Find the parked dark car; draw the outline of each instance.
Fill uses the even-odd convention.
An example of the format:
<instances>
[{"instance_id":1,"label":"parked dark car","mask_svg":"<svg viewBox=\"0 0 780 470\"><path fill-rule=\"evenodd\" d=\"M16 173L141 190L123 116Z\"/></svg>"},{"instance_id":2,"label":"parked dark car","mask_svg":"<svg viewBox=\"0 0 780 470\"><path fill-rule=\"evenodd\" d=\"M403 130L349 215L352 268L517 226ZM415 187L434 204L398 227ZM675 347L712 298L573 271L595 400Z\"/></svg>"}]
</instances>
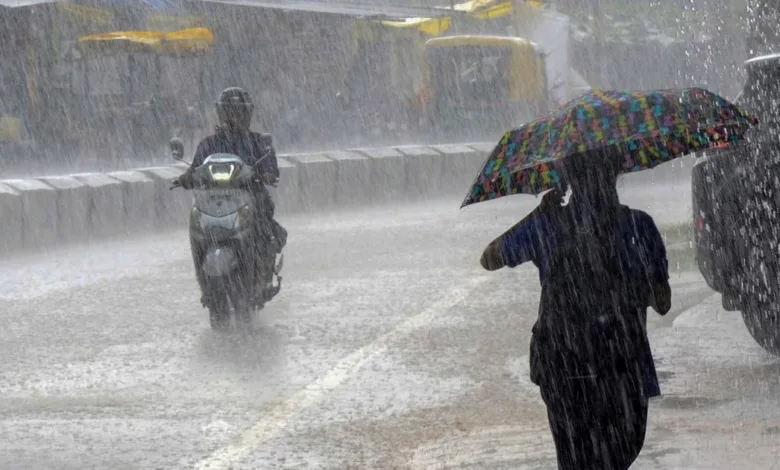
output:
<instances>
[{"instance_id":1,"label":"parked dark car","mask_svg":"<svg viewBox=\"0 0 780 470\"><path fill-rule=\"evenodd\" d=\"M750 59L745 64L747 79L742 91L735 101L760 119L759 125L748 132L746 141L705 152L697 158L692 171L692 188L694 227L697 263L708 285L722 295L723 308L730 311L741 311L746 326L753 338L766 350L780 357L780 138L780 53Z\"/></svg>"}]
</instances>

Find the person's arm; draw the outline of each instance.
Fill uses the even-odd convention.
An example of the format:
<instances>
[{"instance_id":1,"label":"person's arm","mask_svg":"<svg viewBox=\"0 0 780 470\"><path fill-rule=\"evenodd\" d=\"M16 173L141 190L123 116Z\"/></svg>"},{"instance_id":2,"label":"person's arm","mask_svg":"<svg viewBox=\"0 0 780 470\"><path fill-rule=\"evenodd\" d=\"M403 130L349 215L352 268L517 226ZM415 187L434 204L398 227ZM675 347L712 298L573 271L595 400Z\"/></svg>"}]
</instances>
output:
<instances>
[{"instance_id":1,"label":"person's arm","mask_svg":"<svg viewBox=\"0 0 780 470\"><path fill-rule=\"evenodd\" d=\"M671 308L671 288L668 280L666 281L653 283L652 288L652 293L649 304L653 309L661 315L667 314Z\"/></svg>"},{"instance_id":2,"label":"person's arm","mask_svg":"<svg viewBox=\"0 0 780 470\"><path fill-rule=\"evenodd\" d=\"M266 168L267 168L266 172L272 174L276 178L280 178L280 172L278 167L278 163L275 148L272 146L270 146L270 151L269 155L265 158Z\"/></svg>"},{"instance_id":3,"label":"person's arm","mask_svg":"<svg viewBox=\"0 0 780 470\"><path fill-rule=\"evenodd\" d=\"M194 170L200 166L208 155L208 152L204 140L198 145L191 164L189 168L182 174L174 180L174 187L179 186L189 190L192 186L192 178Z\"/></svg>"},{"instance_id":4,"label":"person's arm","mask_svg":"<svg viewBox=\"0 0 780 470\"><path fill-rule=\"evenodd\" d=\"M203 164L203 163L210 153L208 148L207 139L202 140L196 149L191 165L188 171L191 172Z\"/></svg>"},{"instance_id":5,"label":"person's arm","mask_svg":"<svg viewBox=\"0 0 780 470\"><path fill-rule=\"evenodd\" d=\"M271 134L265 134L256 134L256 148L260 149L259 155L255 156L258 160L261 159L258 169L265 175L272 175L274 178L263 178L268 182L280 178L280 172L278 166L276 151L274 147Z\"/></svg>"},{"instance_id":6,"label":"person's arm","mask_svg":"<svg viewBox=\"0 0 780 470\"><path fill-rule=\"evenodd\" d=\"M662 236L654 222L650 216L643 213L641 221L638 225L639 233L645 240L645 248L648 256L647 263L648 278L650 283L648 297L648 305L661 315L667 314L671 308L671 288L669 282L668 259Z\"/></svg>"},{"instance_id":7,"label":"person's arm","mask_svg":"<svg viewBox=\"0 0 780 470\"><path fill-rule=\"evenodd\" d=\"M546 192L539 206L516 224L490 243L483 252L480 262L484 269L492 271L505 267L515 267L526 262L538 260L537 241L541 242L548 236L550 220L545 218L550 215L554 216L561 208L565 192L565 187Z\"/></svg>"},{"instance_id":8,"label":"person's arm","mask_svg":"<svg viewBox=\"0 0 780 470\"><path fill-rule=\"evenodd\" d=\"M483 268L487 270L492 271L505 267L515 267L526 262L533 260L535 255L534 236L536 229L537 221L535 217L527 217L490 243L483 252L480 262Z\"/></svg>"},{"instance_id":9,"label":"person's arm","mask_svg":"<svg viewBox=\"0 0 780 470\"><path fill-rule=\"evenodd\" d=\"M493 271L501 268L506 265L501 252L501 238L499 237L492 241L484 250L480 260L480 263L483 268L489 271Z\"/></svg>"}]
</instances>

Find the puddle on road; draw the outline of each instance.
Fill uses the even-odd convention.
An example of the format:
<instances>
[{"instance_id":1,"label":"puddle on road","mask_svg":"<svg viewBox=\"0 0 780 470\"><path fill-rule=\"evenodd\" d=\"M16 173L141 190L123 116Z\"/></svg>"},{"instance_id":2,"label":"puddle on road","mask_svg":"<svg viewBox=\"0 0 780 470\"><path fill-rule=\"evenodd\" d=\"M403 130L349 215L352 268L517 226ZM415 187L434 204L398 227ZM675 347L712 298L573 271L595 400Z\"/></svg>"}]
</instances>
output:
<instances>
[{"instance_id":1,"label":"puddle on road","mask_svg":"<svg viewBox=\"0 0 780 470\"><path fill-rule=\"evenodd\" d=\"M707 286L701 283L692 283L684 285L672 287L672 308L665 316L661 317L651 308L648 309L648 326L656 329L663 328L672 328L676 319L687 312L688 310L706 302L717 295Z\"/></svg>"},{"instance_id":2,"label":"puddle on road","mask_svg":"<svg viewBox=\"0 0 780 470\"><path fill-rule=\"evenodd\" d=\"M551 468L556 460L554 443L546 425L537 424L529 426L498 426L475 429L466 436L455 436L437 440L423 445L417 448L408 465L409 470L450 469L486 469L532 469Z\"/></svg>"},{"instance_id":3,"label":"puddle on road","mask_svg":"<svg viewBox=\"0 0 780 470\"><path fill-rule=\"evenodd\" d=\"M667 395L669 396L664 396L657 400L657 405L661 408L675 410L698 410L716 407L734 401L730 399L719 399L707 397L695 396L683 396Z\"/></svg>"},{"instance_id":4,"label":"puddle on road","mask_svg":"<svg viewBox=\"0 0 780 470\"><path fill-rule=\"evenodd\" d=\"M535 426L495 426L476 429L465 436L455 436L434 441L421 446L416 449L407 467L411 470L449 469L468 470L534 470L554 468L556 461L555 447L548 427L543 425ZM632 468L662 468L659 464L662 458L681 452L680 448L669 445L668 439L648 438L640 455Z\"/></svg>"}]
</instances>

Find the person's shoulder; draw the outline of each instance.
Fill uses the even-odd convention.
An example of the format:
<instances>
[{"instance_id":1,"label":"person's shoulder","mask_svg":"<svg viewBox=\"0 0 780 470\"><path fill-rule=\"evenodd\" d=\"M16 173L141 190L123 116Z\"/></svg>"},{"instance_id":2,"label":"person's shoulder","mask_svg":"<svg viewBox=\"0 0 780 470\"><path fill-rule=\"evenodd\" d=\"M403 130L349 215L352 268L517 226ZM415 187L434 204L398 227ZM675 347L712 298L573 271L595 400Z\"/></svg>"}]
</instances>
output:
<instances>
[{"instance_id":1,"label":"person's shoulder","mask_svg":"<svg viewBox=\"0 0 780 470\"><path fill-rule=\"evenodd\" d=\"M200 141L199 146L213 146L215 142L219 139L219 135L217 134L212 134L205 137Z\"/></svg>"},{"instance_id":2,"label":"person's shoulder","mask_svg":"<svg viewBox=\"0 0 780 470\"><path fill-rule=\"evenodd\" d=\"M248 131L251 141L262 145L263 146L273 146L272 134L265 132Z\"/></svg>"},{"instance_id":3,"label":"person's shoulder","mask_svg":"<svg viewBox=\"0 0 780 470\"><path fill-rule=\"evenodd\" d=\"M249 133L250 137L254 139L267 139L271 137L271 134L266 132L262 132L254 131L250 130Z\"/></svg>"},{"instance_id":4,"label":"person's shoulder","mask_svg":"<svg viewBox=\"0 0 780 470\"><path fill-rule=\"evenodd\" d=\"M658 229L653 218L646 212L638 209L626 208L625 212L633 226L637 229L638 232L646 234L658 232Z\"/></svg>"},{"instance_id":5,"label":"person's shoulder","mask_svg":"<svg viewBox=\"0 0 780 470\"><path fill-rule=\"evenodd\" d=\"M637 209L631 208L627 206L623 206L623 213L630 218L636 221L648 222L653 222L653 218L649 214L644 211Z\"/></svg>"}]
</instances>

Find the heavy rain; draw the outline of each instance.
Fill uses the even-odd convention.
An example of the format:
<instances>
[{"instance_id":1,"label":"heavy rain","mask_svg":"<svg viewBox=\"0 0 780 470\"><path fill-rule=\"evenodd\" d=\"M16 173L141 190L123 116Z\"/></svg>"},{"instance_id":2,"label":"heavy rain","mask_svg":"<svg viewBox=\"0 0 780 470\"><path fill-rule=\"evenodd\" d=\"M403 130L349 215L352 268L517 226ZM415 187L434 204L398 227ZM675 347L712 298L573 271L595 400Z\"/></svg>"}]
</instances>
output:
<instances>
[{"instance_id":1,"label":"heavy rain","mask_svg":"<svg viewBox=\"0 0 780 470\"><path fill-rule=\"evenodd\" d=\"M0 406L0 469L611 469L780 469L780 339L777 122L780 68L779 3L766 0L0 0Z\"/></svg>"}]
</instances>

